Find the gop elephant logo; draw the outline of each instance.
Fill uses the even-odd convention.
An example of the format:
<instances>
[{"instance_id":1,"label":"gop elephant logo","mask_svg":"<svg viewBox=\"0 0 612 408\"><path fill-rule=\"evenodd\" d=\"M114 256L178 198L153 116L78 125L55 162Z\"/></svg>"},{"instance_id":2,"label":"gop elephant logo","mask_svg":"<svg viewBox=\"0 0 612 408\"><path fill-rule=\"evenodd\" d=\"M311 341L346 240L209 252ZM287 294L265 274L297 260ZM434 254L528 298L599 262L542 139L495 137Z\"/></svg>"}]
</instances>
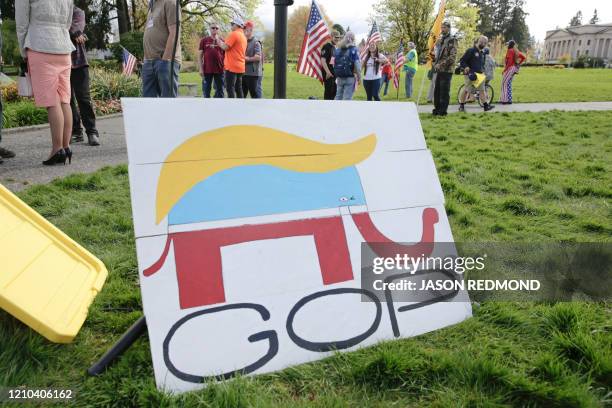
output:
<instances>
[{"instance_id":1,"label":"gop elephant logo","mask_svg":"<svg viewBox=\"0 0 612 408\"><path fill-rule=\"evenodd\" d=\"M177 148L168 156L162 169L157 191L157 222L167 217L169 226L204 223L214 221L344 207L356 208L349 213L365 242L389 243L394 245L376 246L376 252L388 251L390 255L427 256L433 251L434 227L439 218L435 208L425 208L422 214L422 235L420 244L407 246L395 244L377 229L368 212L359 208L368 207L356 164L368 158L375 150L376 136L370 135L350 144L332 145L315 142L273 129L254 126L231 126L197 135ZM160 259L144 271L145 276L151 276L162 268L172 244L174 250L181 309L186 309L216 304L225 302L221 253L222 247L241 243L300 236L312 236L315 242L323 283L329 285L354 280L342 217L337 216L197 230L188 232L169 233ZM191 152L218 150L230 158L237 147L245 158L205 162L189 161ZM261 146L284 153L281 157L257 156ZM299 152L310 152L308 157Z\"/></svg>"}]
</instances>

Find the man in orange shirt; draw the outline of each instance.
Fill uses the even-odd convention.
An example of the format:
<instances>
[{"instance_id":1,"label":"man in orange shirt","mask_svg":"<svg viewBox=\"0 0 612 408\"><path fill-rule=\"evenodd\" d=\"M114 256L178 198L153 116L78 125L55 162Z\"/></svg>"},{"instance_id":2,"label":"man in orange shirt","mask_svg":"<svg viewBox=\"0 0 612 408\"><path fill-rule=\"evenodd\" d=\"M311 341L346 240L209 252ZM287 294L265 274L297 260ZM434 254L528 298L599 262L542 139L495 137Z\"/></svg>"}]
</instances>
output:
<instances>
[{"instance_id":1,"label":"man in orange shirt","mask_svg":"<svg viewBox=\"0 0 612 408\"><path fill-rule=\"evenodd\" d=\"M236 17L231 21L232 31L224 41L220 38L217 39L218 46L225 51L224 63L225 75L225 84L228 98L243 98L242 83L242 77L245 72L245 54L247 46L247 40L244 34L243 29L244 23L240 17Z\"/></svg>"}]
</instances>

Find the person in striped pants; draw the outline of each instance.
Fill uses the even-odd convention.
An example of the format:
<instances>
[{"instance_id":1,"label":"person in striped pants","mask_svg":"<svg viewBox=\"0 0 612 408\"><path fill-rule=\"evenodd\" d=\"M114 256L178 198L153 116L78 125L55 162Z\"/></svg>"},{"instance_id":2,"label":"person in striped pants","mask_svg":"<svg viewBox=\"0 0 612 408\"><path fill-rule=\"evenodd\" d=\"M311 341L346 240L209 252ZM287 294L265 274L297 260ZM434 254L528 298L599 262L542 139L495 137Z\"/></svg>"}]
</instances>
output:
<instances>
[{"instance_id":1,"label":"person in striped pants","mask_svg":"<svg viewBox=\"0 0 612 408\"><path fill-rule=\"evenodd\" d=\"M505 59L505 68L504 68L502 81L500 103L504 105L508 104L512 104L512 82L514 77L519 71L519 67L526 59L525 55L519 51L514 40L508 42L508 48Z\"/></svg>"}]
</instances>

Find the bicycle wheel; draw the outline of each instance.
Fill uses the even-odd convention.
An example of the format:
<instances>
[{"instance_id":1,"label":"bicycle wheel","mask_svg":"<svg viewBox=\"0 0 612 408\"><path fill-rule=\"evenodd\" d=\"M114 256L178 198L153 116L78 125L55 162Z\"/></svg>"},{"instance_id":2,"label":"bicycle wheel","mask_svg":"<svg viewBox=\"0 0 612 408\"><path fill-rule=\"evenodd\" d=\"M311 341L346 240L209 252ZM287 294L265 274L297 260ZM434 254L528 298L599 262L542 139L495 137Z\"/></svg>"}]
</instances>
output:
<instances>
[{"instance_id":1,"label":"bicycle wheel","mask_svg":"<svg viewBox=\"0 0 612 408\"><path fill-rule=\"evenodd\" d=\"M457 97L457 101L460 105L461 101L461 95L463 90L465 86L465 84L463 84L458 88Z\"/></svg>"},{"instance_id":2,"label":"bicycle wheel","mask_svg":"<svg viewBox=\"0 0 612 408\"><path fill-rule=\"evenodd\" d=\"M485 87L487 98L487 103L489 103L490 104L493 99L494 95L494 91L492 87L488 84ZM479 105L482 107L484 106L483 101L481 101L480 97L477 97Z\"/></svg>"},{"instance_id":3,"label":"bicycle wheel","mask_svg":"<svg viewBox=\"0 0 612 408\"><path fill-rule=\"evenodd\" d=\"M486 85L486 90L488 99L488 103L491 104L494 99L494 91L493 87L489 84Z\"/></svg>"}]
</instances>

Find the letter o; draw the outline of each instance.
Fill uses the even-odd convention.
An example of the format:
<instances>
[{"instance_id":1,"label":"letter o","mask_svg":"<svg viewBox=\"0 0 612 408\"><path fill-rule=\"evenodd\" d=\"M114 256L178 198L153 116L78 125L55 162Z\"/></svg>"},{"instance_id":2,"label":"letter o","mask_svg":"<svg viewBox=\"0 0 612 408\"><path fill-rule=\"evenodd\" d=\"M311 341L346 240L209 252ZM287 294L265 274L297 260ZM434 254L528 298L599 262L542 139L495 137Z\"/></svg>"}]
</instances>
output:
<instances>
[{"instance_id":1,"label":"letter o","mask_svg":"<svg viewBox=\"0 0 612 408\"><path fill-rule=\"evenodd\" d=\"M382 307L378 298L371 292L363 289L345 288L339 288L325 291L317 292L300 299L291 310L287 319L286 328L289 336L296 345L307 350L317 352L325 352L350 348L360 343L375 333L380 324L382 315ZM327 342L311 342L300 337L296 334L293 326L293 322L298 311L305 305L311 301L323 297L348 293L365 295L370 298L376 306L376 316L373 323L368 330L361 334L352 338L346 340Z\"/></svg>"},{"instance_id":2,"label":"letter o","mask_svg":"<svg viewBox=\"0 0 612 408\"><path fill-rule=\"evenodd\" d=\"M278 353L279 347L277 332L272 330L259 332L252 335L246 339L251 343L267 340L269 344L269 348L267 353L255 362L241 369L236 370L217 375L209 376L203 376L186 373L178 369L170 359L170 343L172 338L178 329L184 324L190 320L204 315L211 314L228 310L243 309L249 309L257 311L265 322L270 319L270 313L263 305L246 303L233 304L216 307L199 311L186 316L179 320L172 326L163 343L163 355L166 366L171 373L178 378L184 381L194 383L202 383L211 379L219 381L226 380L234 377L239 374L244 375L251 373L267 364Z\"/></svg>"}]
</instances>

